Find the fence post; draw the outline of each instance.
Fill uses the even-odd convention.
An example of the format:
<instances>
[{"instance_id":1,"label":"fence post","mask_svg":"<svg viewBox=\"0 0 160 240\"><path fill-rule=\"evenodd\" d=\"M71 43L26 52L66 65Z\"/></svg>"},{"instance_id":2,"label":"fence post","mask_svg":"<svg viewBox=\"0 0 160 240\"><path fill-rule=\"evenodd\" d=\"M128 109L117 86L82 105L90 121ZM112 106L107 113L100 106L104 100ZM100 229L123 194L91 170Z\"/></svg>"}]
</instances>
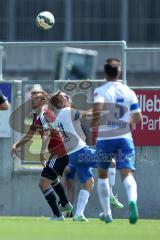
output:
<instances>
[{"instance_id":1,"label":"fence post","mask_svg":"<svg viewBox=\"0 0 160 240\"><path fill-rule=\"evenodd\" d=\"M65 24L64 22L65 26L65 40L67 41L71 41L72 39L72 1L70 0L66 0L65 3Z\"/></svg>"},{"instance_id":2,"label":"fence post","mask_svg":"<svg viewBox=\"0 0 160 240\"><path fill-rule=\"evenodd\" d=\"M0 80L3 80L3 46L0 46Z\"/></svg>"}]
</instances>

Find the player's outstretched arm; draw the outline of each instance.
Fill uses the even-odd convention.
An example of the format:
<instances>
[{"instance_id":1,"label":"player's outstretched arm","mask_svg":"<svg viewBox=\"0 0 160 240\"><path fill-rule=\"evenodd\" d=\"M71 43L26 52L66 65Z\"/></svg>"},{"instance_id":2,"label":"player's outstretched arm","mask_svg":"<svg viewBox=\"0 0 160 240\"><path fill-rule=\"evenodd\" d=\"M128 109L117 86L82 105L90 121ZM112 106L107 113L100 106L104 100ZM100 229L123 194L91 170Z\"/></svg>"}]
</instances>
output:
<instances>
[{"instance_id":1,"label":"player's outstretched arm","mask_svg":"<svg viewBox=\"0 0 160 240\"><path fill-rule=\"evenodd\" d=\"M28 131L20 140L13 144L12 148L11 149L11 154L16 154L17 152L17 148L19 148L19 147L24 145L29 141L30 141L35 133L36 132L30 129Z\"/></svg>"},{"instance_id":2,"label":"player's outstretched arm","mask_svg":"<svg viewBox=\"0 0 160 240\"><path fill-rule=\"evenodd\" d=\"M100 115L103 110L104 106L104 104L99 102L95 103L94 104L92 114L92 116L90 126L91 128L94 127L98 126L100 118Z\"/></svg>"},{"instance_id":3,"label":"player's outstretched arm","mask_svg":"<svg viewBox=\"0 0 160 240\"><path fill-rule=\"evenodd\" d=\"M81 118L83 119L84 118L88 120L92 119L93 113L93 109L91 109L93 108L89 109L85 111L81 111Z\"/></svg>"},{"instance_id":4,"label":"player's outstretched arm","mask_svg":"<svg viewBox=\"0 0 160 240\"><path fill-rule=\"evenodd\" d=\"M89 120L93 117L92 116L93 109L89 109L85 111L76 109L74 108L71 109L72 119L75 120L85 119Z\"/></svg>"}]
</instances>

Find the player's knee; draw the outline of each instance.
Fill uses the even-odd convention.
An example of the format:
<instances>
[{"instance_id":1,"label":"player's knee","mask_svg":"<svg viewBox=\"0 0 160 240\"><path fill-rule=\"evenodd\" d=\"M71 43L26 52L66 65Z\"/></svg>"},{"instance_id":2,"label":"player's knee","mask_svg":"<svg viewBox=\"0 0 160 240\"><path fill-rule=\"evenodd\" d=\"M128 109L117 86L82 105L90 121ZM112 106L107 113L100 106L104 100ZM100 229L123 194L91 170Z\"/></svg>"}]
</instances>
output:
<instances>
[{"instance_id":1,"label":"player's knee","mask_svg":"<svg viewBox=\"0 0 160 240\"><path fill-rule=\"evenodd\" d=\"M39 183L39 187L43 193L45 191L50 187L51 183L51 180L46 178L40 178Z\"/></svg>"},{"instance_id":2,"label":"player's knee","mask_svg":"<svg viewBox=\"0 0 160 240\"><path fill-rule=\"evenodd\" d=\"M39 181L39 187L42 191L43 184L43 181L41 177Z\"/></svg>"},{"instance_id":3,"label":"player's knee","mask_svg":"<svg viewBox=\"0 0 160 240\"><path fill-rule=\"evenodd\" d=\"M94 181L93 177L92 177L88 179L82 186L84 189L90 192L91 192L94 186Z\"/></svg>"}]
</instances>

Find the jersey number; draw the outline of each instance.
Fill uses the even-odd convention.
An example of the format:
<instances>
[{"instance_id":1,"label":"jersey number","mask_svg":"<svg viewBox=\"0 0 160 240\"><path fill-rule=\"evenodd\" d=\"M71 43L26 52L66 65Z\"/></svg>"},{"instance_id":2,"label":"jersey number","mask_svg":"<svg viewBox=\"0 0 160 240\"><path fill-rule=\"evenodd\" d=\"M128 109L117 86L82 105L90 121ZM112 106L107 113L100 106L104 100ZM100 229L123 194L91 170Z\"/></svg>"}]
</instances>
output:
<instances>
[{"instance_id":1,"label":"jersey number","mask_svg":"<svg viewBox=\"0 0 160 240\"><path fill-rule=\"evenodd\" d=\"M63 124L60 122L58 122L58 126L61 132L64 139L68 138L68 136L64 129Z\"/></svg>"}]
</instances>

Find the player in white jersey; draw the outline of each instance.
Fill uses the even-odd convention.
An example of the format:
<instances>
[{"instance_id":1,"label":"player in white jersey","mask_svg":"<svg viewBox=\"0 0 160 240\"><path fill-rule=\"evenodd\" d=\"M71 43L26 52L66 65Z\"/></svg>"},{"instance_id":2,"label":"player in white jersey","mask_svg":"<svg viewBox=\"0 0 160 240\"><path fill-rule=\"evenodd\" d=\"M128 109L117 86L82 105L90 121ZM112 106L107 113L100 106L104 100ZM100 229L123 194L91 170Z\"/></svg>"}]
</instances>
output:
<instances>
[{"instance_id":1,"label":"player in white jersey","mask_svg":"<svg viewBox=\"0 0 160 240\"><path fill-rule=\"evenodd\" d=\"M79 193L77 205L75 215L73 218L74 221L88 221L84 216L84 211L88 201L91 191L93 187L94 181L91 170L92 167L95 167L96 163L96 158L95 151L87 146L85 140L85 136L82 130L80 121L78 120L82 117L86 116L86 113L84 111L83 113L78 110L71 108L71 102L70 97L60 91L53 95L50 100L52 106L56 107L59 111L56 117L56 123L57 124L53 123L52 127L58 127L62 133L65 147L69 158L69 166L74 169L75 169L81 182L82 188Z\"/></svg>"},{"instance_id":2,"label":"player in white jersey","mask_svg":"<svg viewBox=\"0 0 160 240\"><path fill-rule=\"evenodd\" d=\"M112 158L116 158L116 166L120 171L121 175L127 194L130 213L129 220L131 224L136 223L138 218L137 197L137 186L132 172L135 170L135 149L130 129L130 124L141 121L142 117L137 98L134 92L127 86L122 84L119 79L121 71L121 68L119 59L111 58L106 60L104 67L104 71L107 82L102 86L95 89L94 94L94 102L92 126L98 126L98 134L96 148L99 160L98 194L103 211L100 215L101 219L108 223L112 221L112 217L109 200L109 194L108 171Z\"/></svg>"}]
</instances>

